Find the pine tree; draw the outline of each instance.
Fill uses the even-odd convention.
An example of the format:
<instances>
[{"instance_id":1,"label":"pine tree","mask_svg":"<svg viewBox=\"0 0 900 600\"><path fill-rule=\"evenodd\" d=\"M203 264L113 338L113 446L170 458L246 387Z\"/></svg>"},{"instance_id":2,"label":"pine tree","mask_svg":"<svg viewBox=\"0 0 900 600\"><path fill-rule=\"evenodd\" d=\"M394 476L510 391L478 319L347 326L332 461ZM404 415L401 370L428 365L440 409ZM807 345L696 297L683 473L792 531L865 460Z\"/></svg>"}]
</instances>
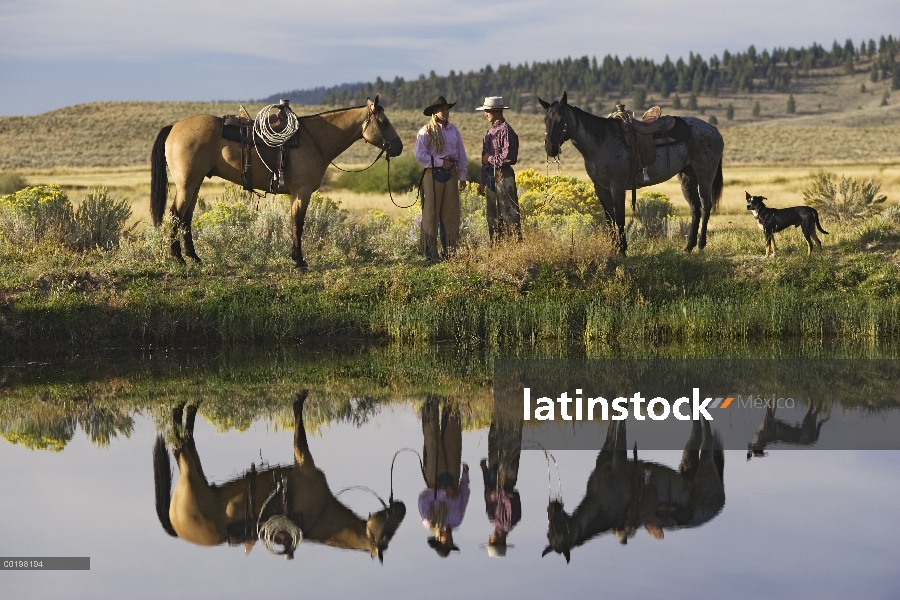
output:
<instances>
[{"instance_id":1,"label":"pine tree","mask_svg":"<svg viewBox=\"0 0 900 600\"><path fill-rule=\"evenodd\" d=\"M679 110L682 109L682 103L679 95L675 94L673 98L672 105L673 109Z\"/></svg>"},{"instance_id":2,"label":"pine tree","mask_svg":"<svg viewBox=\"0 0 900 600\"><path fill-rule=\"evenodd\" d=\"M688 100L688 104L687 106L688 110L696 110L698 109L697 98L695 94L691 93Z\"/></svg>"},{"instance_id":3,"label":"pine tree","mask_svg":"<svg viewBox=\"0 0 900 600\"><path fill-rule=\"evenodd\" d=\"M726 116L727 120L733 120L734 116L734 109L733 104L729 103L726 110Z\"/></svg>"},{"instance_id":4,"label":"pine tree","mask_svg":"<svg viewBox=\"0 0 900 600\"><path fill-rule=\"evenodd\" d=\"M796 105L795 100L792 94L790 94L787 103L787 110L788 114L795 114L796 112Z\"/></svg>"},{"instance_id":5,"label":"pine tree","mask_svg":"<svg viewBox=\"0 0 900 600\"><path fill-rule=\"evenodd\" d=\"M715 115L711 115L708 121L709 123L710 124L714 126L718 125L718 120Z\"/></svg>"},{"instance_id":6,"label":"pine tree","mask_svg":"<svg viewBox=\"0 0 900 600\"><path fill-rule=\"evenodd\" d=\"M752 116L756 118L760 116L761 108L760 110L760 105L758 101L757 100L754 104L752 111Z\"/></svg>"}]
</instances>

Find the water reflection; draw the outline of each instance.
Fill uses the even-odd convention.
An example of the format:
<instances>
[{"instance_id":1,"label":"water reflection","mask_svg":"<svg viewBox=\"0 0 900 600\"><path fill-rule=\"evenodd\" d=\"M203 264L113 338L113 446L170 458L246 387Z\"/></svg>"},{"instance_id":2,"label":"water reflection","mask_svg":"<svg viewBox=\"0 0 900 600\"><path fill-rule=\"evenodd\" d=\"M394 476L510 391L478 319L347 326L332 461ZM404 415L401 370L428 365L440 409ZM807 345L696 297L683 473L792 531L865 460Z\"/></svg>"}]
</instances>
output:
<instances>
[{"instance_id":1,"label":"water reflection","mask_svg":"<svg viewBox=\"0 0 900 600\"><path fill-rule=\"evenodd\" d=\"M611 421L603 447L597 457L596 466L588 481L585 497L570 516L564 511L561 499L550 501L547 511L549 523L547 536L549 543L541 556L554 551L563 555L568 564L571 550L604 533L614 533L624 545L642 525L654 539L664 539L664 530L697 527L711 520L721 511L725 501L723 477L724 455L720 436L712 431L709 421L694 422L677 471L666 466L638 459L636 445L630 461L627 456L625 421Z\"/></svg>"},{"instance_id":2,"label":"water reflection","mask_svg":"<svg viewBox=\"0 0 900 600\"><path fill-rule=\"evenodd\" d=\"M462 422L458 407L445 398L429 395L422 409L423 449L422 473L427 488L419 494L418 506L423 525L434 534L428 538L428 545L436 551L439 556L446 557L453 551L460 551L453 541L453 530L458 529L464 517L470 494L469 467L462 462Z\"/></svg>"},{"instance_id":3,"label":"water reflection","mask_svg":"<svg viewBox=\"0 0 900 600\"><path fill-rule=\"evenodd\" d=\"M490 556L502 557L506 555L508 545L508 537L512 529L518 524L522 517L521 498L516 486L521 456L523 421L515 416L497 411L488 431L488 458L480 461L484 484L484 498L487 517L494 528L487 541L487 549Z\"/></svg>"},{"instance_id":4,"label":"water reflection","mask_svg":"<svg viewBox=\"0 0 900 600\"><path fill-rule=\"evenodd\" d=\"M820 404L810 402L800 424L792 425L785 421L775 417L776 406L772 405L766 407L766 415L752 441L748 445L747 458L766 456L765 447L770 444L781 442L797 446L813 446L818 442L822 426L831 417L818 418L822 408Z\"/></svg>"},{"instance_id":5,"label":"water reflection","mask_svg":"<svg viewBox=\"0 0 900 600\"><path fill-rule=\"evenodd\" d=\"M317 469L308 445L302 414L307 395L304 389L293 404L294 424L294 463L290 466L277 466L258 470L253 465L243 476L217 486L208 484L193 437L196 406L187 406L186 416L180 407L173 411L174 453L181 476L170 497L172 477L164 435L158 435L154 449L154 473L157 515L164 530L171 535L202 546L215 546L227 542L232 545L243 544L248 553L258 537L271 552L291 557L302 538L335 547L365 551L383 561L383 554L405 515L405 504L392 498L388 506L364 519L358 516L338 500L329 488L324 473Z\"/></svg>"}]
</instances>

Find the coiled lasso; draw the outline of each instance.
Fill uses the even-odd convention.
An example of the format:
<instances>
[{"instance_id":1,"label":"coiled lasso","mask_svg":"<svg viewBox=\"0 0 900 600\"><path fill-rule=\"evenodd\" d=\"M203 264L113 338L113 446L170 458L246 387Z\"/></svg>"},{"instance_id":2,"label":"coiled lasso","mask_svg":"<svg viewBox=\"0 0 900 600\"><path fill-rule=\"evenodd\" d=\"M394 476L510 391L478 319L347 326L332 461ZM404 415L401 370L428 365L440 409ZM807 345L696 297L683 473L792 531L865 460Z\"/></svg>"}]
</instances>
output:
<instances>
[{"instance_id":1,"label":"coiled lasso","mask_svg":"<svg viewBox=\"0 0 900 600\"><path fill-rule=\"evenodd\" d=\"M272 128L269 122L269 117L273 110L280 110L278 105L272 105L267 106L260 110L254 124L254 130L257 136L266 144L271 147L276 147L285 144L298 130L299 124L297 116L291 110L285 110L284 113L287 117L288 121L284 129L280 132L275 132Z\"/></svg>"}]
</instances>

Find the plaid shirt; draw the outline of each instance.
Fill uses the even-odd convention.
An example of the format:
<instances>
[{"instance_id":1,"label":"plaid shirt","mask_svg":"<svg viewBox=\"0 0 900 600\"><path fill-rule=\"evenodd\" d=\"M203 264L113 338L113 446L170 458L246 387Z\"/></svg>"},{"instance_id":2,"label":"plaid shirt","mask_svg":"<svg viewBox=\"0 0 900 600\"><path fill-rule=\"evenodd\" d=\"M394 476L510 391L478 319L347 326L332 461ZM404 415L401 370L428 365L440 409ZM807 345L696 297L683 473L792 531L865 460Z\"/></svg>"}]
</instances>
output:
<instances>
[{"instance_id":1,"label":"plaid shirt","mask_svg":"<svg viewBox=\"0 0 900 600\"><path fill-rule=\"evenodd\" d=\"M482 165L481 174L481 183L484 185L495 169L516 164L519 144L517 135L504 118L493 123L484 136L482 154L488 156L489 164Z\"/></svg>"}]
</instances>

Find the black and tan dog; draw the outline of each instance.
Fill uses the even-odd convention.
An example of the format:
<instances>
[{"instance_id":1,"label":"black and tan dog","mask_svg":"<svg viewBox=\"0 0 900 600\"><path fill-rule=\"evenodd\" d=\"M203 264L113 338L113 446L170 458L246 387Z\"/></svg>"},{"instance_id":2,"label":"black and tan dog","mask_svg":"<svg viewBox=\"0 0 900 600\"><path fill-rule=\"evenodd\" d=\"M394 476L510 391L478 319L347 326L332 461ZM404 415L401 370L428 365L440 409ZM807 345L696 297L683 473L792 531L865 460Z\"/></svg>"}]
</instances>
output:
<instances>
[{"instance_id":1,"label":"black and tan dog","mask_svg":"<svg viewBox=\"0 0 900 600\"><path fill-rule=\"evenodd\" d=\"M764 231L766 243L766 256L775 254L776 250L774 234L791 226L800 227L808 245L808 256L811 252L813 241L821 250L821 242L815 233L817 228L822 234L829 234L821 226L817 211L813 208L805 206L800 206L781 209L774 209L766 207L764 202L767 198L760 196L752 196L745 191L747 202L747 210L751 211L756 218L759 226Z\"/></svg>"}]
</instances>

